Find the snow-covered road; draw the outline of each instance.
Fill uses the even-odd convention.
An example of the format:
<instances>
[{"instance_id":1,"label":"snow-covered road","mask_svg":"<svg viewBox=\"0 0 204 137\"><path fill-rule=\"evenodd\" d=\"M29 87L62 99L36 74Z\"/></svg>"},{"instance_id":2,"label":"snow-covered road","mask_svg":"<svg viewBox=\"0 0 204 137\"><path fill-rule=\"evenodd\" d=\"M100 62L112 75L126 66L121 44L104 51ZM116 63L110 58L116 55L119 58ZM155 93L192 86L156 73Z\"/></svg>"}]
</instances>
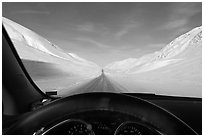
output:
<instances>
[{"instance_id":1,"label":"snow-covered road","mask_svg":"<svg viewBox=\"0 0 204 137\"><path fill-rule=\"evenodd\" d=\"M126 92L123 90L127 90L120 85L106 76L103 72L101 75L93 79L82 83L78 83L78 85L71 89L65 89L59 92L61 93L58 93L64 96L65 95L76 94L90 92Z\"/></svg>"}]
</instances>

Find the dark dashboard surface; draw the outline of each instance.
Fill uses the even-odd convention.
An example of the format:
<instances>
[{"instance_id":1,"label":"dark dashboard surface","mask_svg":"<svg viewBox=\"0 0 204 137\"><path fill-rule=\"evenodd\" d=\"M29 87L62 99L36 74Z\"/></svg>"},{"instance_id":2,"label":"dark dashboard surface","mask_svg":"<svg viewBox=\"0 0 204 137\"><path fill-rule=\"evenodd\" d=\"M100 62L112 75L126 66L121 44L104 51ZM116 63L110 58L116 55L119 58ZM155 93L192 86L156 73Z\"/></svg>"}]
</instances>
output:
<instances>
[{"instance_id":1,"label":"dark dashboard surface","mask_svg":"<svg viewBox=\"0 0 204 137\"><path fill-rule=\"evenodd\" d=\"M130 115L118 113L119 112L113 112L102 110L98 110L94 111L86 112L70 115L67 119L72 121L74 124L69 128L70 124L71 123L67 124L69 126L62 126L56 131L56 130L53 132L58 132L60 134L66 133L66 132L70 134L74 134L74 132L78 134L85 132L85 131L79 129L79 127L83 127L82 125L84 125L84 127L90 127L91 128L89 132L87 130L87 134L96 134L100 135L105 134L109 135L118 134L125 134L125 133L129 134L133 133L134 134L148 134L148 131L150 132L149 134L159 134L158 132L154 131L152 131L148 129L145 131L146 125L144 126L141 124L142 122L135 118ZM202 134L202 99L199 98L181 97L164 96L151 94L145 94L135 93L133 94L127 93L128 95L138 97L142 99L146 100L170 112L183 121L199 134ZM52 131L47 134L53 134ZM64 129L65 127L65 131L61 131ZM79 122L79 124L75 123ZM70 130L66 130L68 129L72 129Z\"/></svg>"},{"instance_id":2,"label":"dark dashboard surface","mask_svg":"<svg viewBox=\"0 0 204 137\"><path fill-rule=\"evenodd\" d=\"M181 97L163 96L161 95L136 93L137 94L131 93L126 93L126 94L144 99L157 105L163 108L172 113L176 116L182 120L191 127L199 134L202 134L202 98Z\"/></svg>"},{"instance_id":3,"label":"dark dashboard surface","mask_svg":"<svg viewBox=\"0 0 204 137\"><path fill-rule=\"evenodd\" d=\"M100 134L98 135L105 134L119 134L119 131L122 132L127 132L129 135L131 131L137 134L142 134L142 133L144 129L143 125L140 125L140 121L131 116L130 115L113 112L109 112L102 110L95 110L97 111L86 112L70 115L66 119L73 121L78 121L79 123L78 125L74 125L73 128L77 126L84 127L82 126L84 125L80 123L84 123L85 127L87 127L91 126L91 132L88 134ZM199 134L202 134L202 99L196 98L174 97L162 96L151 94L127 94L129 95L141 98L157 105L158 106L163 108L170 112L179 118L187 124L194 130ZM3 117L3 127L7 122L11 123L15 122L11 119L7 120L4 120L5 117ZM125 125L125 123L132 124L131 126L126 126L120 128L122 129L118 129L121 125ZM14 120L16 121L18 118L14 116ZM78 134L83 131L77 131ZM74 129L70 128L74 131L68 131L71 132L75 131ZM154 135L154 132L149 133ZM59 118L59 124L61 120ZM59 133L65 133L60 131ZM145 133L147 134L146 130ZM66 132L68 132L67 129ZM52 132L49 133L52 134ZM56 120L55 123L56 125Z\"/></svg>"}]
</instances>

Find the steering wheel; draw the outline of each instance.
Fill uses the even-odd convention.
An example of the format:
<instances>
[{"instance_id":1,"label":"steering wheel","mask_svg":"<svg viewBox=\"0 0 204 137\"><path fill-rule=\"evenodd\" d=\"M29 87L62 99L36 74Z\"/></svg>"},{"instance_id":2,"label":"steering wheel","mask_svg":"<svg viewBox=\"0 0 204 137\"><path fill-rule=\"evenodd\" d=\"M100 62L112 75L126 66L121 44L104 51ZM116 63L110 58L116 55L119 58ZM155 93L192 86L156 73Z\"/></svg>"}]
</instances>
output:
<instances>
[{"instance_id":1,"label":"steering wheel","mask_svg":"<svg viewBox=\"0 0 204 137\"><path fill-rule=\"evenodd\" d=\"M38 109L34 111L27 113L20 119L10 128L9 128L5 134L13 134L17 135L28 134L32 134L37 131L40 127L44 127L47 124L54 119L73 113L81 111L92 110L100 110L98 109L105 110L116 111L129 114L140 119L140 120L150 124L151 125L156 128L156 130L163 134L171 134L175 135L182 134L198 134L186 124L178 118L172 114L165 110L153 104L142 99L118 93L97 92L95 93L87 93L70 96L64 98L58 99L49 104Z\"/></svg>"}]
</instances>

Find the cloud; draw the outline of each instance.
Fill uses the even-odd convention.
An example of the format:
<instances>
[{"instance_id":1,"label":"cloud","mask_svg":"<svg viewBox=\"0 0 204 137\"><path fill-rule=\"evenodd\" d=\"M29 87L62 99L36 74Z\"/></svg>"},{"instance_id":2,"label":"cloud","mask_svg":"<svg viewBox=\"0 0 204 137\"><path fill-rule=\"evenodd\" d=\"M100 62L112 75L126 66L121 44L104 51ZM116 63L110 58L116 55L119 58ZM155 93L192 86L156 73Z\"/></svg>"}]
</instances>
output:
<instances>
[{"instance_id":1,"label":"cloud","mask_svg":"<svg viewBox=\"0 0 204 137\"><path fill-rule=\"evenodd\" d=\"M86 24L78 25L77 26L77 30L80 31L93 32L95 31L95 28L93 24L89 23Z\"/></svg>"},{"instance_id":2,"label":"cloud","mask_svg":"<svg viewBox=\"0 0 204 137\"><path fill-rule=\"evenodd\" d=\"M175 15L176 14L181 15L189 17L194 15L200 12L202 12L202 8L200 6L203 4L201 3L183 3L176 5L176 7L177 8L173 9Z\"/></svg>"},{"instance_id":3,"label":"cloud","mask_svg":"<svg viewBox=\"0 0 204 137\"><path fill-rule=\"evenodd\" d=\"M16 11L13 11L12 14L39 14L44 15L48 15L51 13L48 11L44 11L30 10L20 10Z\"/></svg>"},{"instance_id":4,"label":"cloud","mask_svg":"<svg viewBox=\"0 0 204 137\"><path fill-rule=\"evenodd\" d=\"M192 16L193 16L201 12L202 12L201 3L179 3L177 4L172 4L170 7L171 11L170 9L169 13L170 11L169 16L170 14L169 18L165 24L161 26L161 29L165 29L167 30L174 29L178 29L178 28L187 26Z\"/></svg>"},{"instance_id":5,"label":"cloud","mask_svg":"<svg viewBox=\"0 0 204 137\"><path fill-rule=\"evenodd\" d=\"M128 23L121 27L121 28L115 35L116 38L120 38L125 35L127 34L133 29L137 28L139 26L138 23L134 22L130 22L132 23Z\"/></svg>"},{"instance_id":6,"label":"cloud","mask_svg":"<svg viewBox=\"0 0 204 137\"><path fill-rule=\"evenodd\" d=\"M95 46L100 48L105 49L109 48L111 47L107 45L99 42L92 39L86 38L76 38L75 40L83 42L87 42L90 43Z\"/></svg>"},{"instance_id":7,"label":"cloud","mask_svg":"<svg viewBox=\"0 0 204 137\"><path fill-rule=\"evenodd\" d=\"M115 34L115 36L119 38L128 33L130 29L130 27L126 27L120 30L120 31Z\"/></svg>"},{"instance_id":8,"label":"cloud","mask_svg":"<svg viewBox=\"0 0 204 137\"><path fill-rule=\"evenodd\" d=\"M87 23L83 23L83 24L76 25L76 28L75 29L80 32L84 32L90 34L95 33L93 34L100 35L105 35L109 33L110 33L110 29L106 27L102 24L98 23L88 22Z\"/></svg>"},{"instance_id":9,"label":"cloud","mask_svg":"<svg viewBox=\"0 0 204 137\"><path fill-rule=\"evenodd\" d=\"M173 29L177 28L182 27L188 23L188 19L176 19L178 20L173 20L169 22L162 26L162 29Z\"/></svg>"}]
</instances>

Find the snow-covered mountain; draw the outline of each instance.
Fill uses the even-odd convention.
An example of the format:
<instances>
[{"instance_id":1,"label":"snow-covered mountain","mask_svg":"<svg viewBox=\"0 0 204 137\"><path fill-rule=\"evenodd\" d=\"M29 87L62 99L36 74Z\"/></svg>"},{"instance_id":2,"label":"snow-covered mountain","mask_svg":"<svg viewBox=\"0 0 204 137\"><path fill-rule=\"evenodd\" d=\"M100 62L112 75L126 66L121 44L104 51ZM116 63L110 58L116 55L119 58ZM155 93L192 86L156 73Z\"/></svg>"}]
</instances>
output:
<instances>
[{"instance_id":1,"label":"snow-covered mountain","mask_svg":"<svg viewBox=\"0 0 204 137\"><path fill-rule=\"evenodd\" d=\"M202 27L198 27L182 35L171 42L165 47L159 51L155 52L151 54L148 54L136 59L136 58L127 59L122 61L112 63L105 67L105 72L108 77L113 80L127 89L126 93L127 92L144 92L173 96L177 96L202 97Z\"/></svg>"},{"instance_id":2,"label":"snow-covered mountain","mask_svg":"<svg viewBox=\"0 0 204 137\"><path fill-rule=\"evenodd\" d=\"M157 69L173 64L181 62L185 60L191 60L192 58L196 58L201 60L202 56L201 51L202 43L202 27L198 27L180 36L171 42L165 47L159 51L155 52L154 53L145 55L139 58L131 58L120 61L114 62L110 64L105 67L105 71L108 73L120 73L131 74L145 72Z\"/></svg>"},{"instance_id":3,"label":"snow-covered mountain","mask_svg":"<svg viewBox=\"0 0 204 137\"><path fill-rule=\"evenodd\" d=\"M21 59L29 61L42 62L51 64L55 64L55 65L57 69L67 73L79 75L95 75L99 73L100 72L100 68L94 63L86 60L80 57L73 53L68 53L63 50L54 44L50 42L41 36L17 23L8 19L4 17L2 19L5 27L15 47L19 54Z\"/></svg>"}]
</instances>

